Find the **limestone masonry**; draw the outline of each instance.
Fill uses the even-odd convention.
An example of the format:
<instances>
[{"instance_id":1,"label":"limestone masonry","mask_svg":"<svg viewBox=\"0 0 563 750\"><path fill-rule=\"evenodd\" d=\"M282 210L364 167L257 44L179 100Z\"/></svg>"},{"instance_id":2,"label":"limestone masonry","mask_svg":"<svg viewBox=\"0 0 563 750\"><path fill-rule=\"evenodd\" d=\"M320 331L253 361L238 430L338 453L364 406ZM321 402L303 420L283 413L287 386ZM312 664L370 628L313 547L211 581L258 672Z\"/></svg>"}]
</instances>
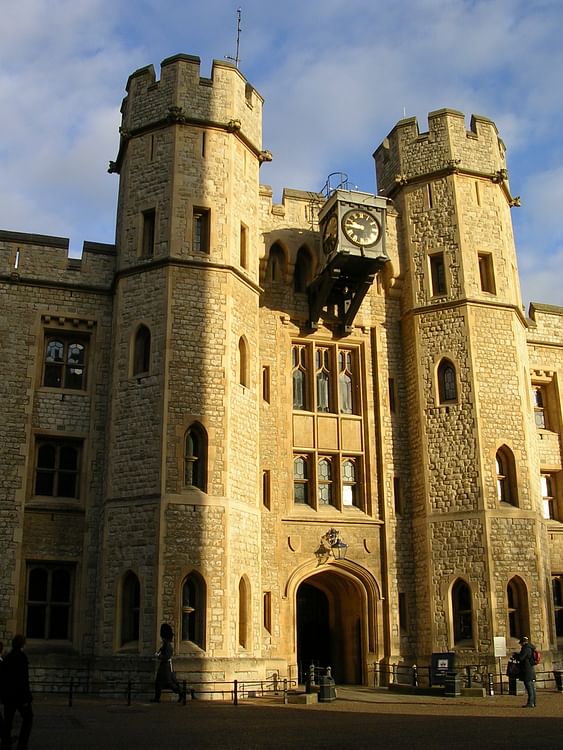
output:
<instances>
[{"instance_id":1,"label":"limestone masonry","mask_svg":"<svg viewBox=\"0 0 563 750\"><path fill-rule=\"evenodd\" d=\"M89 670L93 676L130 675L150 679L161 621L175 629L175 671L198 683L303 676L310 663L331 669L338 683L373 684L374 672L393 664L430 664L432 653L454 652L456 666L483 665L494 671L500 645L510 654L525 633L542 649L545 668L560 664L563 641L563 308L535 303L523 314L510 211L518 204L509 187L504 147L493 121L473 115L468 131L462 113L445 109L429 113L427 133L412 118L400 121L374 152L378 184L373 194L349 190L345 182L321 193L287 189L279 206L258 173L272 155L262 147L262 98L235 66L215 60L210 79L200 76L200 58L180 54L161 63L160 80L151 65L130 75L123 104L119 151L109 168L120 178L115 245L85 242L81 261L68 258L68 239L0 231L1 342L3 351L0 522L0 640L25 632L34 669Z\"/></svg>"}]
</instances>

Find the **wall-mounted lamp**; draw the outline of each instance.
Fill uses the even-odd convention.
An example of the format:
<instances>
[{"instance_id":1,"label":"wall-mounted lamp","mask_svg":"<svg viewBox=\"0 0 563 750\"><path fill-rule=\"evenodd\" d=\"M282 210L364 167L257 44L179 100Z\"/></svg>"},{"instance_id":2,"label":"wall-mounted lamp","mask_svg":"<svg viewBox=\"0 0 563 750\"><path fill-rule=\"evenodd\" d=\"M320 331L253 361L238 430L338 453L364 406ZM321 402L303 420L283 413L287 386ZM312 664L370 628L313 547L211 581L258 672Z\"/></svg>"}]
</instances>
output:
<instances>
[{"instance_id":1,"label":"wall-mounted lamp","mask_svg":"<svg viewBox=\"0 0 563 750\"><path fill-rule=\"evenodd\" d=\"M341 539L340 534L336 529L332 528L321 537L319 546L314 554L317 558L318 564L326 563L330 556L337 560L344 559L346 556L348 545Z\"/></svg>"}]
</instances>

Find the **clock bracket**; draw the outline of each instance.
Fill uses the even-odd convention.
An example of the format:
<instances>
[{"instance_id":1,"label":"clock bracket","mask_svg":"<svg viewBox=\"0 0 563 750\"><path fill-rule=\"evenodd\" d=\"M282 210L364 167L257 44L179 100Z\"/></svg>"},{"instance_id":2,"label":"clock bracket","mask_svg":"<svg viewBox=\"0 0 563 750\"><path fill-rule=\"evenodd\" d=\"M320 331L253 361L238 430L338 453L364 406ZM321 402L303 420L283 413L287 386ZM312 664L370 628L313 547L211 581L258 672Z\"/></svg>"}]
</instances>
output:
<instances>
[{"instance_id":1,"label":"clock bracket","mask_svg":"<svg viewBox=\"0 0 563 750\"><path fill-rule=\"evenodd\" d=\"M322 260L317 275L308 287L309 313L309 327L314 330L318 328L318 323L325 309L327 315L336 316L343 333L351 333L354 319L378 272L389 259L385 249L385 219L387 202L385 198L355 191L336 190L328 199L319 214Z\"/></svg>"}]
</instances>

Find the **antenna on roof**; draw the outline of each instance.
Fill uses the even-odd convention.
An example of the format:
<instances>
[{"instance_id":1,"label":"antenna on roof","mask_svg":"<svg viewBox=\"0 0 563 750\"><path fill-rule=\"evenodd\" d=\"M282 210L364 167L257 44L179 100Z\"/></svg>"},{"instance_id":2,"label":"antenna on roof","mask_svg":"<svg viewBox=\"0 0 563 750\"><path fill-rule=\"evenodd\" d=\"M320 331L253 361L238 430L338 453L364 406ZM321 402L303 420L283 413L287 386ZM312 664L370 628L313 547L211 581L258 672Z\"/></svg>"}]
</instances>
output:
<instances>
[{"instance_id":1,"label":"antenna on roof","mask_svg":"<svg viewBox=\"0 0 563 750\"><path fill-rule=\"evenodd\" d=\"M241 23L241 8L237 8L237 27L236 50L236 57L229 56L225 56L225 58L234 62L237 69L239 68L240 57L239 54L240 45Z\"/></svg>"}]
</instances>

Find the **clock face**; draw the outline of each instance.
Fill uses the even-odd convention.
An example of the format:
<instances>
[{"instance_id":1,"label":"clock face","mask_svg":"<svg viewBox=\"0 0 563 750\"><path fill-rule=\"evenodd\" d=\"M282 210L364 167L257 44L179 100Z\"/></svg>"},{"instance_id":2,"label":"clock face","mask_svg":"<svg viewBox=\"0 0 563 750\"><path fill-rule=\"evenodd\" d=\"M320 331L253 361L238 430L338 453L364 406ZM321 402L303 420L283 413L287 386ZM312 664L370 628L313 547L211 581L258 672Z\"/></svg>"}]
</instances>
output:
<instances>
[{"instance_id":1,"label":"clock face","mask_svg":"<svg viewBox=\"0 0 563 750\"><path fill-rule=\"evenodd\" d=\"M380 234L380 225L374 216L366 210L354 209L345 214L342 219L342 224L343 232L350 242L363 247L367 247L375 244L379 238Z\"/></svg>"},{"instance_id":2,"label":"clock face","mask_svg":"<svg viewBox=\"0 0 563 750\"><path fill-rule=\"evenodd\" d=\"M323 234L322 246L325 253L330 254L336 247L338 236L338 221L336 216L334 213L329 219L325 227Z\"/></svg>"}]
</instances>

